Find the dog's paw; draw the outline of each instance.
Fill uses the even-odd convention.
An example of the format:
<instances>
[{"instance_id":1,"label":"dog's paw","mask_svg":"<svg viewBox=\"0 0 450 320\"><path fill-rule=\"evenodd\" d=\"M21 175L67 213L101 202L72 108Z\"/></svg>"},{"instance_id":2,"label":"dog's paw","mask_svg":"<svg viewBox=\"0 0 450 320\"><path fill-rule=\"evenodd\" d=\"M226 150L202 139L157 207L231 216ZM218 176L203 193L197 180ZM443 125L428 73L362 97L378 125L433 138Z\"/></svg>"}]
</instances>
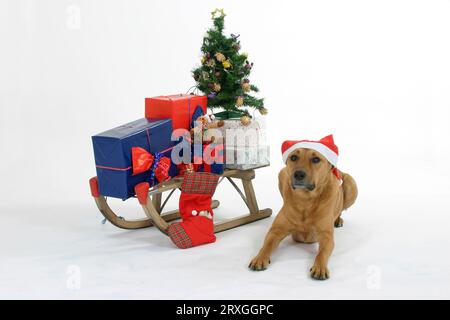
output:
<instances>
[{"instance_id":1,"label":"dog's paw","mask_svg":"<svg viewBox=\"0 0 450 320\"><path fill-rule=\"evenodd\" d=\"M257 257L253 258L248 267L252 270L255 271L261 271L266 270L268 266L270 263L270 259L265 257L262 257L258 255Z\"/></svg>"},{"instance_id":2,"label":"dog's paw","mask_svg":"<svg viewBox=\"0 0 450 320\"><path fill-rule=\"evenodd\" d=\"M317 280L325 280L329 278L329 271L327 267L325 266L315 265L310 269L310 273L311 277Z\"/></svg>"},{"instance_id":3,"label":"dog's paw","mask_svg":"<svg viewBox=\"0 0 450 320\"><path fill-rule=\"evenodd\" d=\"M338 218L337 218L334 224L334 227L337 228L343 227L344 223L344 220L340 217Z\"/></svg>"}]
</instances>

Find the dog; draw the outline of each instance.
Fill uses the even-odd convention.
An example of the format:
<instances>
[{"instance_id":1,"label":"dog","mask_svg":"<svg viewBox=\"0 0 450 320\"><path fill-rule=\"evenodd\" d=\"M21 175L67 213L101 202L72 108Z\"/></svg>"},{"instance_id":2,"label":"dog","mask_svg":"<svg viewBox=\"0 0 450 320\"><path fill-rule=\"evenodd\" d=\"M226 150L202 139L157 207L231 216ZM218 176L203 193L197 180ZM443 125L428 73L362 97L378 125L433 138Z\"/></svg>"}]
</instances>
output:
<instances>
[{"instance_id":1,"label":"dog","mask_svg":"<svg viewBox=\"0 0 450 320\"><path fill-rule=\"evenodd\" d=\"M305 243L319 243L319 248L313 265L310 270L311 277L318 280L328 279L330 274L327 266L329 258L334 248L334 228L342 227L344 222L341 216L343 211L347 209L355 202L358 192L356 182L350 175L338 170L337 166L338 149L334 143L333 136L330 135L318 141L303 140L299 141L285 141L282 146L283 158L286 165L279 173L278 177L279 183L279 190L283 199L283 206L274 221L257 256L250 261L249 268L256 271L265 270L270 263L270 257L279 244L286 236L291 235L294 241Z\"/></svg>"}]
</instances>

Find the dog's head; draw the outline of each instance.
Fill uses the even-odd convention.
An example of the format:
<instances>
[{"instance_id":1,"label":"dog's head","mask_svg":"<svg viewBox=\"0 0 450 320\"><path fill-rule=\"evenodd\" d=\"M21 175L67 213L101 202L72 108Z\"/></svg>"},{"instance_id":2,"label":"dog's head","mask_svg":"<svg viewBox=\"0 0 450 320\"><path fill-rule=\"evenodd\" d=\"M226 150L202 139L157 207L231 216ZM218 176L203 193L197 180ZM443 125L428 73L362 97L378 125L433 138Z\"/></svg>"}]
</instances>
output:
<instances>
[{"instance_id":1,"label":"dog's head","mask_svg":"<svg viewBox=\"0 0 450 320\"><path fill-rule=\"evenodd\" d=\"M323 155L316 151L311 149L300 148L291 152L288 156L286 162L286 168L289 178L290 187L296 190L300 190L310 192L325 184L330 177L330 173L333 167Z\"/></svg>"}]
</instances>

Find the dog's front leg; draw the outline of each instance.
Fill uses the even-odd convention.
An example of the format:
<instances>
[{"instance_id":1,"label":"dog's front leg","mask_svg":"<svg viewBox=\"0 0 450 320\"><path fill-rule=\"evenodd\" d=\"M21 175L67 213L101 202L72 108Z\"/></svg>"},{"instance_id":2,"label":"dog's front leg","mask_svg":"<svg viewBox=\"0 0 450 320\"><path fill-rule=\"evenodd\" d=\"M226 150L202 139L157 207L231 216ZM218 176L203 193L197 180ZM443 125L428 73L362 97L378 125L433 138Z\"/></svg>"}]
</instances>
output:
<instances>
[{"instance_id":1,"label":"dog's front leg","mask_svg":"<svg viewBox=\"0 0 450 320\"><path fill-rule=\"evenodd\" d=\"M333 229L325 231L319 233L319 251L315 259L314 266L310 269L310 273L313 278L319 280L324 280L329 278L329 271L327 267L328 260L333 250L334 246Z\"/></svg>"},{"instance_id":2,"label":"dog's front leg","mask_svg":"<svg viewBox=\"0 0 450 320\"><path fill-rule=\"evenodd\" d=\"M291 231L287 226L288 224L286 219L282 213L280 212L277 216L264 241L263 247L260 250L257 256L253 258L249 265L249 268L256 271L261 271L267 269L268 265L270 262L270 257L273 251L277 248L279 244Z\"/></svg>"}]
</instances>

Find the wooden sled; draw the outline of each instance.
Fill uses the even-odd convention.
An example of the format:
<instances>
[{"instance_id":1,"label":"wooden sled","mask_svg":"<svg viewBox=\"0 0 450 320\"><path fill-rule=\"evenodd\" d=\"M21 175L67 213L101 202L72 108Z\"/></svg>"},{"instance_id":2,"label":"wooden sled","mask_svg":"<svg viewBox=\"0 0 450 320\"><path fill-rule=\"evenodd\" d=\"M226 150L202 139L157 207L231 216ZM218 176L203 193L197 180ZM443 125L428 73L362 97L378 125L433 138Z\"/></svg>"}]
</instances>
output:
<instances>
[{"instance_id":1,"label":"wooden sled","mask_svg":"<svg viewBox=\"0 0 450 320\"><path fill-rule=\"evenodd\" d=\"M183 178L175 178L165 183L160 184L150 189L148 183L141 183L135 187L137 197L145 213L145 218L132 220L124 218L118 215L109 207L106 197L99 194L97 178L95 177L90 180L91 193L94 198L98 208L105 218L114 225L120 228L127 229L137 229L155 226L163 233L167 235L168 222L175 220L180 218L179 211L175 210L163 213L164 206L175 190L181 188ZM226 169L222 175L221 180L226 179L230 182L241 197L249 210L248 214L218 223L216 223L214 229L215 233L220 232L269 217L273 211L269 208L259 210L252 183L255 176L255 170L233 170ZM244 194L239 188L233 179L240 179L242 182ZM213 200L212 205L213 210L221 204L217 200ZM162 204L162 194L169 191L169 194Z\"/></svg>"}]
</instances>

